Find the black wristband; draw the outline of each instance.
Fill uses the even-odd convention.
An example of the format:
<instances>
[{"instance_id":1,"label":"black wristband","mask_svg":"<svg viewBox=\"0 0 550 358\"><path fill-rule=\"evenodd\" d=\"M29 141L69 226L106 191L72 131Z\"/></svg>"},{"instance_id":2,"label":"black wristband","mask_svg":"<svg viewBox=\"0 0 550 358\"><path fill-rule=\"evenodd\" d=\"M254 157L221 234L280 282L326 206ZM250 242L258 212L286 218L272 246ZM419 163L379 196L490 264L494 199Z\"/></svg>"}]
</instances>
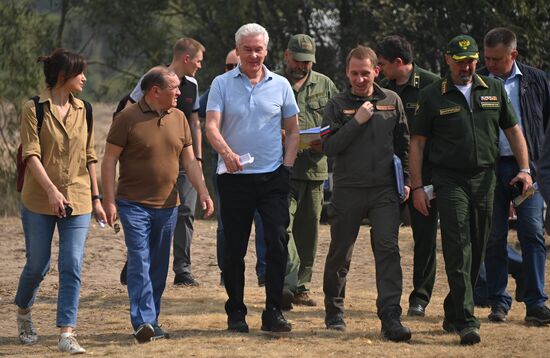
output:
<instances>
[{"instance_id":1,"label":"black wristband","mask_svg":"<svg viewBox=\"0 0 550 358\"><path fill-rule=\"evenodd\" d=\"M423 186L418 186L414 188L411 190L411 193L419 189L423 188Z\"/></svg>"},{"instance_id":2,"label":"black wristband","mask_svg":"<svg viewBox=\"0 0 550 358\"><path fill-rule=\"evenodd\" d=\"M92 195L92 202L96 200L100 200L100 202L103 198L102 195Z\"/></svg>"}]
</instances>

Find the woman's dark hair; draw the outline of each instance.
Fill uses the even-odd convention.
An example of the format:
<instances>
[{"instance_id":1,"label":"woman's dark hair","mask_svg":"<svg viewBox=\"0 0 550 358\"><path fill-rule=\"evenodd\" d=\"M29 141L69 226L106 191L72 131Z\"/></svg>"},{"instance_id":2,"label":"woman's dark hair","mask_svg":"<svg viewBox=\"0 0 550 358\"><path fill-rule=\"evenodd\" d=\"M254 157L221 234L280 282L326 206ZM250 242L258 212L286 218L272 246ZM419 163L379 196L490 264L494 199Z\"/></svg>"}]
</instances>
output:
<instances>
[{"instance_id":1,"label":"woman's dark hair","mask_svg":"<svg viewBox=\"0 0 550 358\"><path fill-rule=\"evenodd\" d=\"M86 69L87 65L86 60L79 54L74 53L62 48L57 48L48 56L40 56L37 61L44 63L44 68L45 80L48 88L53 88L57 84L60 74L63 74L64 81L65 81L78 75Z\"/></svg>"}]
</instances>

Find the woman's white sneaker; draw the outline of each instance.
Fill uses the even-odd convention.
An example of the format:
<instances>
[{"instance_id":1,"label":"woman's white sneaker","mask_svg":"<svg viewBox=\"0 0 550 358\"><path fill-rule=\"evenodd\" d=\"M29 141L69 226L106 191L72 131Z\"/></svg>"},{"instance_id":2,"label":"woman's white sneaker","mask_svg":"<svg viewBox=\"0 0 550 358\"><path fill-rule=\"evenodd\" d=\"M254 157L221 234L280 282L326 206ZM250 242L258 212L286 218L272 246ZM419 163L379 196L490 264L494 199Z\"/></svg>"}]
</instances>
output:
<instances>
[{"instance_id":1,"label":"woman's white sneaker","mask_svg":"<svg viewBox=\"0 0 550 358\"><path fill-rule=\"evenodd\" d=\"M58 345L58 349L62 352L64 352L72 354L79 354L84 353L87 351L85 349L81 347L76 339L75 335L71 333L63 333L59 341Z\"/></svg>"},{"instance_id":2,"label":"woman's white sneaker","mask_svg":"<svg viewBox=\"0 0 550 358\"><path fill-rule=\"evenodd\" d=\"M21 314L17 313L17 324L20 342L25 345L31 345L36 343L38 339L38 336L32 322L31 311L26 314Z\"/></svg>"}]
</instances>

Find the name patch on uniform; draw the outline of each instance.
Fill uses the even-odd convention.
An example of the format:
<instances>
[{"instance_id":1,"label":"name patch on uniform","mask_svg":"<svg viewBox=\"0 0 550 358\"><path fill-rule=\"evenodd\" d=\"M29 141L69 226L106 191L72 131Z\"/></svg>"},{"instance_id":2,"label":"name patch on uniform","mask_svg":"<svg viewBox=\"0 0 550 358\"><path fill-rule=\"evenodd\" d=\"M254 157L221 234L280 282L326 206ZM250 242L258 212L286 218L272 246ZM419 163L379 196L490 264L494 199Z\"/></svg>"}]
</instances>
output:
<instances>
[{"instance_id":1,"label":"name patch on uniform","mask_svg":"<svg viewBox=\"0 0 550 358\"><path fill-rule=\"evenodd\" d=\"M491 109L500 108L500 104L499 100L497 96L485 95L487 96L480 96L480 105L482 109Z\"/></svg>"},{"instance_id":2,"label":"name patch on uniform","mask_svg":"<svg viewBox=\"0 0 550 358\"><path fill-rule=\"evenodd\" d=\"M485 109L489 109L500 108L500 103L498 102L481 102L480 104L481 108Z\"/></svg>"},{"instance_id":3,"label":"name patch on uniform","mask_svg":"<svg viewBox=\"0 0 550 358\"><path fill-rule=\"evenodd\" d=\"M376 110L381 111L393 111L395 110L395 106L393 105L377 105L375 106Z\"/></svg>"},{"instance_id":4,"label":"name patch on uniform","mask_svg":"<svg viewBox=\"0 0 550 358\"><path fill-rule=\"evenodd\" d=\"M408 109L415 109L417 105L417 103L413 102L409 102L405 104L407 110Z\"/></svg>"},{"instance_id":5,"label":"name patch on uniform","mask_svg":"<svg viewBox=\"0 0 550 358\"><path fill-rule=\"evenodd\" d=\"M354 114L358 111L355 109L343 109L342 112L343 114L348 116L352 115L356 115Z\"/></svg>"},{"instance_id":6,"label":"name patch on uniform","mask_svg":"<svg viewBox=\"0 0 550 358\"><path fill-rule=\"evenodd\" d=\"M455 107L443 108L445 109L440 109L440 115L446 115L454 113L456 113L460 112L461 108L460 106L453 106Z\"/></svg>"}]
</instances>

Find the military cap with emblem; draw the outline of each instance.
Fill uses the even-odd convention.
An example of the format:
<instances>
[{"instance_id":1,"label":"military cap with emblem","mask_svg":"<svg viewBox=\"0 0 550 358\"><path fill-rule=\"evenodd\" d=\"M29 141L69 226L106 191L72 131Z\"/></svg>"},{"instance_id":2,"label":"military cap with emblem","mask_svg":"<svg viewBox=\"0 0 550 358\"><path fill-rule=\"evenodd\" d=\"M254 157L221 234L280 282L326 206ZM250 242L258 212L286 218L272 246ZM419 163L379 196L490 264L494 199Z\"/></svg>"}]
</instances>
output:
<instances>
[{"instance_id":1,"label":"military cap with emblem","mask_svg":"<svg viewBox=\"0 0 550 358\"><path fill-rule=\"evenodd\" d=\"M471 59L479 59L479 52L477 44L475 40L471 36L465 35L458 35L451 40L448 44L446 53L450 55L453 60L458 61L468 58Z\"/></svg>"},{"instance_id":2,"label":"military cap with emblem","mask_svg":"<svg viewBox=\"0 0 550 358\"><path fill-rule=\"evenodd\" d=\"M313 39L309 36L305 34L298 34L292 36L289 41L288 45L288 49L292 54L293 59L297 61L310 61L315 63L315 43Z\"/></svg>"}]
</instances>

